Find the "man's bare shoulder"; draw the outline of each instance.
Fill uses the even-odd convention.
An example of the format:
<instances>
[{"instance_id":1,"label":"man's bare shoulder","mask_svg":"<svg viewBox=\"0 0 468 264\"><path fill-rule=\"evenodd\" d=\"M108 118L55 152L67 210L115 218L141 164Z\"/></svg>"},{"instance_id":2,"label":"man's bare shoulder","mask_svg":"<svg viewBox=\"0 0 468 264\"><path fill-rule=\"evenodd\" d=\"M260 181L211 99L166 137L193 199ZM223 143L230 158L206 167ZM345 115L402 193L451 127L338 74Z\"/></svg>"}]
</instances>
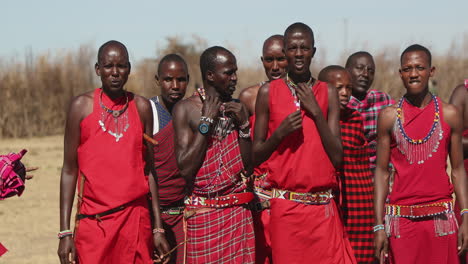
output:
<instances>
[{"instance_id":1,"label":"man's bare shoulder","mask_svg":"<svg viewBox=\"0 0 468 264\"><path fill-rule=\"evenodd\" d=\"M267 82L264 84L260 87L259 87L257 96L261 94L261 95L265 95L264 96L269 94L270 84L271 83Z\"/></svg>"},{"instance_id":2,"label":"man's bare shoulder","mask_svg":"<svg viewBox=\"0 0 468 264\"><path fill-rule=\"evenodd\" d=\"M71 99L70 105L70 109L83 109L90 105L92 106L94 101L94 90L92 90L76 96Z\"/></svg>"},{"instance_id":3,"label":"man's bare shoulder","mask_svg":"<svg viewBox=\"0 0 468 264\"><path fill-rule=\"evenodd\" d=\"M393 105L391 105L381 110L378 116L378 119L383 121L384 122L390 122L390 120L393 124L393 122L396 118L397 114L397 106Z\"/></svg>"},{"instance_id":4,"label":"man's bare shoulder","mask_svg":"<svg viewBox=\"0 0 468 264\"><path fill-rule=\"evenodd\" d=\"M442 105L443 119L450 127L452 127L457 124L455 123L461 121L461 117L460 112L456 106L452 104L448 103L445 102L441 100Z\"/></svg>"},{"instance_id":5,"label":"man's bare shoulder","mask_svg":"<svg viewBox=\"0 0 468 264\"><path fill-rule=\"evenodd\" d=\"M261 84L257 84L243 89L239 95L239 100L243 102L246 100L248 100L253 97L256 97L260 87L261 87Z\"/></svg>"},{"instance_id":6,"label":"man's bare shoulder","mask_svg":"<svg viewBox=\"0 0 468 264\"><path fill-rule=\"evenodd\" d=\"M150 109L151 107L150 101L146 98L142 96L134 94L134 100L137 107L140 110L146 111Z\"/></svg>"},{"instance_id":7,"label":"man's bare shoulder","mask_svg":"<svg viewBox=\"0 0 468 264\"><path fill-rule=\"evenodd\" d=\"M185 113L189 111L194 111L197 107L198 105L201 110L202 103L199 97L200 96L193 95L176 103L174 107L173 113L174 117L179 116L183 113Z\"/></svg>"}]
</instances>

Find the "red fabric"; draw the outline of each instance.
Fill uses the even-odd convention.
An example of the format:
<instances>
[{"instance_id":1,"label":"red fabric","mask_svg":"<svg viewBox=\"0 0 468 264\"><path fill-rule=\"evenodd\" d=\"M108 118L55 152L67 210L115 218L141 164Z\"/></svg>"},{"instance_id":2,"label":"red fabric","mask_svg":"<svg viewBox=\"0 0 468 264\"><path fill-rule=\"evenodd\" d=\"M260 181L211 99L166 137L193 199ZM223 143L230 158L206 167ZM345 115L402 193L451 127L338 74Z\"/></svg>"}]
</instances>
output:
<instances>
[{"instance_id":1,"label":"red fabric","mask_svg":"<svg viewBox=\"0 0 468 264\"><path fill-rule=\"evenodd\" d=\"M27 151L24 149L18 153L10 153L6 155L0 155L0 200L2 200L16 195L21 196L25 188L24 179L25 181L26 170L24 166L20 161Z\"/></svg>"},{"instance_id":2,"label":"red fabric","mask_svg":"<svg viewBox=\"0 0 468 264\"><path fill-rule=\"evenodd\" d=\"M220 263L239 264L255 263L255 240L251 213L248 209L239 206L228 208L218 209L208 212L197 214L189 218L187 222L187 233L189 240L187 247L187 263L194 264L200 263L209 264L207 263L216 264Z\"/></svg>"},{"instance_id":3,"label":"red fabric","mask_svg":"<svg viewBox=\"0 0 468 264\"><path fill-rule=\"evenodd\" d=\"M148 181L144 173L144 158L145 150L143 142L143 129L135 103L133 94L129 93L129 104L127 110L129 127L118 142L108 133L102 130L98 122L102 112L99 102L100 89L96 89L94 93L94 103L93 112L83 120L80 125L81 137L78 149L78 165L80 173L80 179L84 174L85 179L82 205L79 213L91 215L103 212L127 203L132 202L125 210L111 214L102 218L102 223L92 218L87 218L80 221L75 241L80 261L85 264L94 263L151 263L151 227L146 196L149 191ZM102 99L105 106L112 109L121 109L125 103L125 96L113 101L103 93ZM106 123L107 128L112 128L113 116Z\"/></svg>"},{"instance_id":4,"label":"red fabric","mask_svg":"<svg viewBox=\"0 0 468 264\"><path fill-rule=\"evenodd\" d=\"M203 163L195 178L193 194L204 197L208 197L208 194L213 196L218 195L220 196L243 191L247 187L243 183L240 177L240 173L244 169L238 141L238 132L235 130L230 133L221 141L211 138L209 139L207 152Z\"/></svg>"},{"instance_id":5,"label":"red fabric","mask_svg":"<svg viewBox=\"0 0 468 264\"><path fill-rule=\"evenodd\" d=\"M147 199L142 197L123 210L103 217L101 223L94 219L87 218L80 220L78 228L75 231L75 243L78 254L78 263L85 264L114 264L119 263L124 264L131 263L148 264L153 263L152 257L152 244L151 223L149 211L147 207Z\"/></svg>"},{"instance_id":6,"label":"red fabric","mask_svg":"<svg viewBox=\"0 0 468 264\"><path fill-rule=\"evenodd\" d=\"M159 200L161 206L169 206L182 200L185 196L185 188L186 184L184 179L180 176L175 155L174 136L173 122L171 120L167 125L158 132L153 138L158 141L158 145L154 146L154 162L158 180L159 192Z\"/></svg>"},{"instance_id":7,"label":"red fabric","mask_svg":"<svg viewBox=\"0 0 468 264\"><path fill-rule=\"evenodd\" d=\"M243 206L234 206L229 208L215 209L208 212L196 214L187 219L187 234L189 241L187 245L187 263L254 263L255 257L255 239L251 212ZM214 197L243 191L246 187L239 175L244 168L241 157L237 131L233 131L220 141L210 137L205 159L194 180L194 194L205 197ZM199 207L186 205L187 211Z\"/></svg>"},{"instance_id":8,"label":"red fabric","mask_svg":"<svg viewBox=\"0 0 468 264\"><path fill-rule=\"evenodd\" d=\"M317 128L312 118L306 114L304 110L301 110L303 118L302 127L284 138L278 147L273 153L268 161L268 175L267 180L271 183L273 188L281 189L304 193L325 190L335 187L337 183L335 174L335 170L323 147ZM296 110L294 103L294 99L284 80L281 79L270 82L269 99L269 125L268 129L269 133L274 132L285 118ZM312 89L318 103L326 119L327 118L328 108L328 88L327 83L317 81Z\"/></svg>"},{"instance_id":9,"label":"red fabric","mask_svg":"<svg viewBox=\"0 0 468 264\"><path fill-rule=\"evenodd\" d=\"M395 169L393 189L390 195L390 204L405 205L414 205L431 203L441 201L452 200L453 187L449 180L449 177L446 171L447 167L447 159L450 136L450 128L446 123L443 117L442 104L438 98L440 109L440 118L443 131L443 138L440 142L437 152L432 153L432 157L428 158L423 164L410 164L405 157L396 146L392 137L391 155L390 159ZM424 138L430 130L434 119L434 102L432 101L423 109L413 106L405 101L402 106L404 118L404 129L410 138ZM439 136L434 134L433 136Z\"/></svg>"},{"instance_id":10,"label":"red fabric","mask_svg":"<svg viewBox=\"0 0 468 264\"><path fill-rule=\"evenodd\" d=\"M444 236L437 236L435 232L433 218L427 218L416 220L412 220L404 218L399 218L399 226L400 238L396 238L392 235L389 239L389 253L390 263L395 264L425 264L429 263L434 264L455 264L460 263L457 254L457 233Z\"/></svg>"},{"instance_id":11,"label":"red fabric","mask_svg":"<svg viewBox=\"0 0 468 264\"><path fill-rule=\"evenodd\" d=\"M334 264L341 264L356 263L351 246L347 238L334 201L327 205L307 205L283 199L275 198L271 200L271 237L273 256L273 263L278 264L297 264L301 263Z\"/></svg>"},{"instance_id":12,"label":"red fabric","mask_svg":"<svg viewBox=\"0 0 468 264\"><path fill-rule=\"evenodd\" d=\"M368 147L364 133L362 118L358 111L350 109L341 110L340 120L342 141L344 154L342 167L339 171L340 179L340 206L342 210L343 220L349 239L354 251L354 254L358 263L370 263L374 260L373 231L374 216L373 203L373 186Z\"/></svg>"},{"instance_id":13,"label":"red fabric","mask_svg":"<svg viewBox=\"0 0 468 264\"><path fill-rule=\"evenodd\" d=\"M271 247L270 224L270 209L266 209L259 212L252 211L254 224L255 238L255 264L268 264L272 263L272 251Z\"/></svg>"},{"instance_id":14,"label":"red fabric","mask_svg":"<svg viewBox=\"0 0 468 264\"><path fill-rule=\"evenodd\" d=\"M4 255L8 250L0 243L0 256Z\"/></svg>"},{"instance_id":15,"label":"red fabric","mask_svg":"<svg viewBox=\"0 0 468 264\"><path fill-rule=\"evenodd\" d=\"M161 214L163 223L163 227L165 231L166 238L171 248L171 249L178 245L185 240L185 235L183 223L183 214L177 215L167 215L169 214ZM184 251L185 245L181 244L175 251L171 253L171 259L170 263L182 264L184 260Z\"/></svg>"}]
</instances>

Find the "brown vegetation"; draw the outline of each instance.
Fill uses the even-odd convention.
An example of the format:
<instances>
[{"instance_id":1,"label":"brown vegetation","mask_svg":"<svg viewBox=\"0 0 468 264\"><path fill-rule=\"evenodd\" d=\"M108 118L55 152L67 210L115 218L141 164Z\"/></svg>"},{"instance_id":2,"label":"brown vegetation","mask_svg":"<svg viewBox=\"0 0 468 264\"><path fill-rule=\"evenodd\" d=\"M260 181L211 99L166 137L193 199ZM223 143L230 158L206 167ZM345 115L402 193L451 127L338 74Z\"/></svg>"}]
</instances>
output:
<instances>
[{"instance_id":1,"label":"brown vegetation","mask_svg":"<svg viewBox=\"0 0 468 264\"><path fill-rule=\"evenodd\" d=\"M59 134L63 132L66 109L71 97L98 86L98 80L94 72L96 50L89 45L83 45L78 50L62 52L55 54L48 53L39 55L27 54L25 61L19 62L6 58L0 59L0 134L0 138L41 136ZM157 58L133 62L132 72L127 86L129 90L147 97L153 96L158 93L158 88L154 80L154 76L159 58L168 53L180 53L187 61L191 78L188 91L189 96L194 90L194 86L202 84L198 65L201 52L207 47L206 41L200 37L194 36L188 41L175 37L168 37L166 46L157 50ZM468 36L459 43L454 43L450 49L443 54L434 54L433 64L437 66L437 72L434 78L437 82L437 92L443 99L447 100L453 88L462 82L464 78L468 78L468 54L464 51L468 50ZM400 97L404 91L398 76L399 56L400 52L397 48L385 47L373 52L377 67L375 88L389 93L394 98ZM237 95L241 89L264 80L264 75L260 60L255 59L256 64L250 65L239 65ZM312 71L316 73L327 64L323 60L314 61ZM348 54L344 54L340 63L344 64L345 59ZM234 53L242 52L234 50Z\"/></svg>"}]
</instances>

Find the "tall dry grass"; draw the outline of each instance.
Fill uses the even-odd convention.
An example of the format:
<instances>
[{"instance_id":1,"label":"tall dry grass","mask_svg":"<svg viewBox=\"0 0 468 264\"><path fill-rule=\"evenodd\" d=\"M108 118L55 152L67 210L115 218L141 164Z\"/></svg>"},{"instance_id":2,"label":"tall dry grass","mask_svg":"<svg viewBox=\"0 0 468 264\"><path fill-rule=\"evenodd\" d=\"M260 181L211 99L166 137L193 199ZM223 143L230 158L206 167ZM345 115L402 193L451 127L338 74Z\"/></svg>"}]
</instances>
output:
<instances>
[{"instance_id":1,"label":"tall dry grass","mask_svg":"<svg viewBox=\"0 0 468 264\"><path fill-rule=\"evenodd\" d=\"M83 45L77 50L65 51L35 55L30 52L26 54L24 60L18 60L10 58L0 58L0 138L43 136L63 133L66 110L69 102L72 97L98 86L99 81L94 72L94 66L96 54L96 48L89 45ZM150 97L159 93L154 77L159 59L167 53L178 53L186 59L189 68L190 80L187 95L191 94L195 87L202 85L199 66L199 57L202 51L208 46L205 40L197 36L193 36L187 40L177 37L170 37L166 39L166 44L156 50L157 57L138 61L132 61L132 72L127 85L127 89L143 96ZM444 100L448 100L451 92L454 87L468 77L468 34L460 40L454 41L452 45L446 52L433 54L433 63L437 68L436 75L433 79L437 81L437 92ZM400 97L404 92L398 73L400 49L393 47L383 47L373 52L377 67L374 88L387 92L394 98ZM265 79L260 59L253 59L252 64L244 65L239 64L238 79L238 90L236 94L242 89ZM313 59L312 72L317 74L320 69L328 64L343 64L349 54L342 53L341 61L329 63L323 53L320 60ZM234 54L238 54L242 51L232 48Z\"/></svg>"}]
</instances>

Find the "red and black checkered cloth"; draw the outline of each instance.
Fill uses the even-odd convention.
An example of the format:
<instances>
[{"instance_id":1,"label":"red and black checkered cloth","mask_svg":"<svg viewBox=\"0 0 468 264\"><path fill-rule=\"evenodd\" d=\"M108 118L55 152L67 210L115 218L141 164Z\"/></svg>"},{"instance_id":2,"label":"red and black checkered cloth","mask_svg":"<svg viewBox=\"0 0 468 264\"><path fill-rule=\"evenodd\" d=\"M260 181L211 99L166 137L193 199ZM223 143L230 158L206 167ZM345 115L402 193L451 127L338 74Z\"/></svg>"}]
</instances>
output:
<instances>
[{"instance_id":1,"label":"red and black checkered cloth","mask_svg":"<svg viewBox=\"0 0 468 264\"><path fill-rule=\"evenodd\" d=\"M368 147L364 133L362 117L359 112L351 109L341 110L341 115L340 120L342 141L344 152L344 156L343 165L339 172L340 180L340 203L343 215L344 224L346 229L358 263L372 263L374 254L372 225L373 227L373 186Z\"/></svg>"}]
</instances>

